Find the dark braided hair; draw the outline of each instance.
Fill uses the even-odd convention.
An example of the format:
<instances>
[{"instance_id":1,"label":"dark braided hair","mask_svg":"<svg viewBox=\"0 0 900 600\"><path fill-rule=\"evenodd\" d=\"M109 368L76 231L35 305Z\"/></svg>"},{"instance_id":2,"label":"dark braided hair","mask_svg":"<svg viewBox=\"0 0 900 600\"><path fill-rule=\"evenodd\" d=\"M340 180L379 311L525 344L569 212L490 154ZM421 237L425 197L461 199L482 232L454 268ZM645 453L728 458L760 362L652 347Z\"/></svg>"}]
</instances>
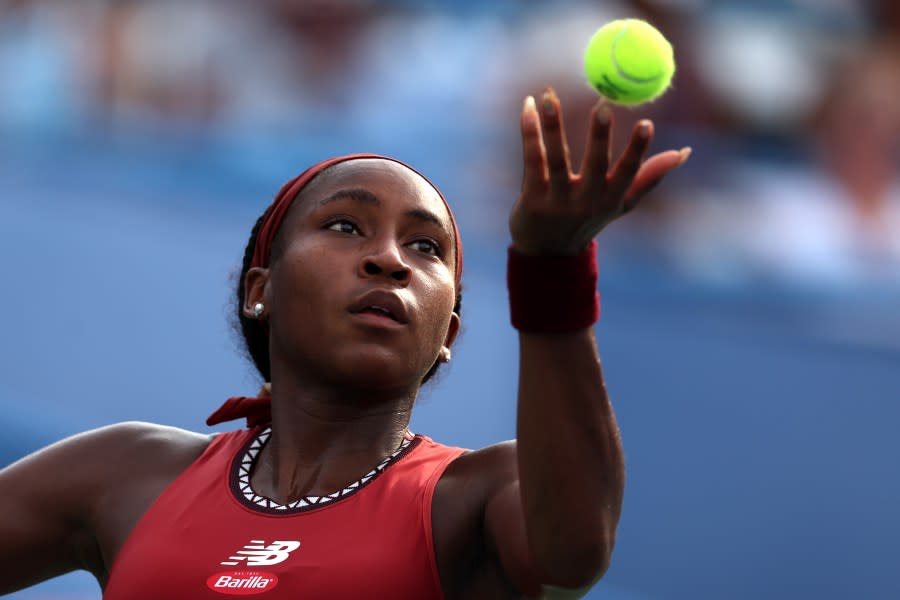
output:
<instances>
[{"instance_id":1,"label":"dark braided hair","mask_svg":"<svg viewBox=\"0 0 900 600\"><path fill-rule=\"evenodd\" d=\"M265 382L271 382L271 369L267 329L263 321L246 317L243 311L243 307L245 292L245 278L251 264L259 231L266 215L265 211L258 219L254 225L243 256L242 267L238 278L236 290L236 311L246 351L261 376ZM279 257L282 249L279 243L279 236L277 232L271 248L269 263L273 264ZM454 311L457 315L461 315L462 289L461 283L456 291ZM432 378L440 366L440 361L436 361L422 379L423 384Z\"/></svg>"},{"instance_id":2,"label":"dark braided hair","mask_svg":"<svg viewBox=\"0 0 900 600\"><path fill-rule=\"evenodd\" d=\"M251 319L245 316L243 310L245 291L245 279L251 265L258 235L266 214L265 211L257 220L252 229L251 234L244 252L241 271L238 278L236 293L236 311L246 351L265 382L271 382L271 371L268 346L268 335L263 322L257 319Z\"/></svg>"}]
</instances>

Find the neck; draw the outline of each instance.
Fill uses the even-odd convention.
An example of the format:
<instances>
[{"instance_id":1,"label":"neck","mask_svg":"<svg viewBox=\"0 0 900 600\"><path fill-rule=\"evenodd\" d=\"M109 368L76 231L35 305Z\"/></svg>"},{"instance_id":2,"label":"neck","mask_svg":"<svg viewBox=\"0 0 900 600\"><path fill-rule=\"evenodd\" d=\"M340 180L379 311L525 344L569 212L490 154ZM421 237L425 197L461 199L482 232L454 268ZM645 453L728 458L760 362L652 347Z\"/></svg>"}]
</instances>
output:
<instances>
[{"instance_id":1,"label":"neck","mask_svg":"<svg viewBox=\"0 0 900 600\"><path fill-rule=\"evenodd\" d=\"M272 436L259 456L252 477L252 485L256 491L281 503L287 503L304 496L330 494L357 480L399 447L406 433L417 389L377 393L346 388L336 388L294 378L277 377L273 372L272 395Z\"/></svg>"}]
</instances>

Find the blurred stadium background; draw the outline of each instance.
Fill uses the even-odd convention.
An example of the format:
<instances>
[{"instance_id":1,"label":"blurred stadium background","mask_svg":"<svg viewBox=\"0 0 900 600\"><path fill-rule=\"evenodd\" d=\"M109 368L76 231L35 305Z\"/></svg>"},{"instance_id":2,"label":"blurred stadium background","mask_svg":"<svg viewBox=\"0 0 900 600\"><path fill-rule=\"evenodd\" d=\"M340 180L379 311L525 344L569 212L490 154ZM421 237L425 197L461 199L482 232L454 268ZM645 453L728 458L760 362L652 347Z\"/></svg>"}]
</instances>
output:
<instances>
[{"instance_id":1,"label":"blurred stadium background","mask_svg":"<svg viewBox=\"0 0 900 600\"><path fill-rule=\"evenodd\" d=\"M413 0L259 1L0 0L0 255L4 256L0 348L0 466L66 435L121 420L149 420L204 431L203 418L228 395L254 392L258 385L229 326L233 275L253 222L285 180L317 159L354 150L394 154L424 171L443 189L459 216L466 246L464 330L452 367L422 395L413 428L447 443L476 447L514 436L515 336L508 324L504 284L506 220L520 177L517 117L522 98L553 84L562 98L576 155L580 156L585 118L595 96L581 78L581 51L593 29L613 17L638 16L651 20L674 41L678 68L673 90L654 105L617 113L620 134L645 115L657 121L656 149L693 145L694 157L633 214L601 235L602 316L597 332L626 447L629 476L619 541L610 572L589 597L628 600L900 598L900 479L897 475L900 410L900 9L894 0L643 0L630 2ZM19 600L100 598L95 582L75 573L9 596Z\"/></svg>"}]
</instances>

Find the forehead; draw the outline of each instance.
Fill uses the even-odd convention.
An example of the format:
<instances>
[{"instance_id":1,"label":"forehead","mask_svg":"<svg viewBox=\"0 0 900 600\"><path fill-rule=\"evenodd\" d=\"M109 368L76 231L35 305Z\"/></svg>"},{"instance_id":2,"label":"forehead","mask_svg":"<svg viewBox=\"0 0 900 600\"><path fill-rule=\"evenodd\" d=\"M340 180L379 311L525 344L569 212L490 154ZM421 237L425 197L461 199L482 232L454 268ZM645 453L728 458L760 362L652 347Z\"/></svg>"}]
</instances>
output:
<instances>
[{"instance_id":1,"label":"forehead","mask_svg":"<svg viewBox=\"0 0 900 600\"><path fill-rule=\"evenodd\" d=\"M363 189L371 192L383 202L393 204L403 208L416 208L428 210L437 216L448 229L452 230L449 211L439 194L431 184L419 174L396 162L380 159L370 159L366 158L347 161L330 167L321 173L300 192L295 203L303 205L310 211L339 191L351 189Z\"/></svg>"}]
</instances>

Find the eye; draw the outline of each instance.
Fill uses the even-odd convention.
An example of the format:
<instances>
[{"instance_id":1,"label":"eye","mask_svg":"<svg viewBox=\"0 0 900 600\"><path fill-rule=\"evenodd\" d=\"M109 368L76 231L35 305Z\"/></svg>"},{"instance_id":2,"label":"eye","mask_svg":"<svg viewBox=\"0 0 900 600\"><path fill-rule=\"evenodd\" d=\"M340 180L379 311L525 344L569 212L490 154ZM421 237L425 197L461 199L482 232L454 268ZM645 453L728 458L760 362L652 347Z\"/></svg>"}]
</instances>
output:
<instances>
[{"instance_id":1,"label":"eye","mask_svg":"<svg viewBox=\"0 0 900 600\"><path fill-rule=\"evenodd\" d=\"M361 233L358 227L351 221L344 219L339 219L330 222L326 225L326 229L339 232L354 235L352 234L358 235Z\"/></svg>"},{"instance_id":2,"label":"eye","mask_svg":"<svg viewBox=\"0 0 900 600\"><path fill-rule=\"evenodd\" d=\"M425 238L416 240L410 243L410 247L420 252L433 255L439 257L441 256L441 248L437 243L429 239Z\"/></svg>"}]
</instances>

